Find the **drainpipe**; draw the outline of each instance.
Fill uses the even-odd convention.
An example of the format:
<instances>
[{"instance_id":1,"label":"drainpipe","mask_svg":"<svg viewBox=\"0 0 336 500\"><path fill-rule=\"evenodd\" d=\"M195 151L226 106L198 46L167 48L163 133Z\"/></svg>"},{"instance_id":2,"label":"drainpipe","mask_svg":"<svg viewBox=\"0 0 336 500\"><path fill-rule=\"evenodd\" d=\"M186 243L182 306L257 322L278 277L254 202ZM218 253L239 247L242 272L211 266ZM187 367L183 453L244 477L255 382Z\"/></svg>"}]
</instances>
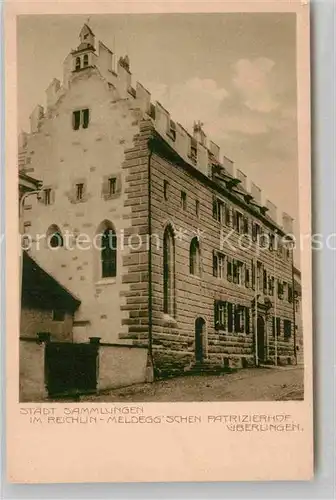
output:
<instances>
[{"instance_id":1,"label":"drainpipe","mask_svg":"<svg viewBox=\"0 0 336 500\"><path fill-rule=\"evenodd\" d=\"M292 294L293 314L293 333L294 349L295 365L297 365L297 358L296 339L296 320L295 301L294 286L295 282L294 277L294 252L292 248Z\"/></svg>"},{"instance_id":2,"label":"drainpipe","mask_svg":"<svg viewBox=\"0 0 336 500\"><path fill-rule=\"evenodd\" d=\"M149 139L148 142L149 151L147 168L148 167L147 174L148 172L148 240L148 352L150 361L153 371L153 377L155 372L154 368L154 364L152 344L153 332L153 322L152 283L152 224L151 201L151 160L153 152L153 148L152 139Z\"/></svg>"}]
</instances>

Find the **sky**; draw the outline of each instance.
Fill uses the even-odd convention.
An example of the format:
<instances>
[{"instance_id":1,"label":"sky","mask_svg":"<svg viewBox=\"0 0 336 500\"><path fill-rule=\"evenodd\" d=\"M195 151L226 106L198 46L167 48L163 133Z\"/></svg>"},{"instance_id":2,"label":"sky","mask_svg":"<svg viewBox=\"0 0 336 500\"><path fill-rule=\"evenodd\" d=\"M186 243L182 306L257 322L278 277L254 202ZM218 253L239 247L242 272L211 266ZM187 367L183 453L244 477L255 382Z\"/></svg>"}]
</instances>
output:
<instances>
[{"instance_id":1,"label":"sky","mask_svg":"<svg viewBox=\"0 0 336 500\"><path fill-rule=\"evenodd\" d=\"M221 147L221 153L234 161L236 168L241 170L263 190L263 200L270 199L278 208L279 217L283 210L298 220L297 100L296 93L296 20L293 13L215 13L211 14L171 14L93 15L89 17L89 24L95 35L118 56L129 54L133 87L138 80L151 92L153 101L158 100L170 113L173 120L178 121L191 132L194 121L201 120L206 135ZM88 16L76 15L19 16L17 29L18 51L18 129L29 130L29 115L36 104L45 104L45 90L54 77L62 79L62 64L68 53L78 45L78 35L83 23L88 21ZM296 221L294 233L298 234L298 225Z\"/></svg>"}]
</instances>

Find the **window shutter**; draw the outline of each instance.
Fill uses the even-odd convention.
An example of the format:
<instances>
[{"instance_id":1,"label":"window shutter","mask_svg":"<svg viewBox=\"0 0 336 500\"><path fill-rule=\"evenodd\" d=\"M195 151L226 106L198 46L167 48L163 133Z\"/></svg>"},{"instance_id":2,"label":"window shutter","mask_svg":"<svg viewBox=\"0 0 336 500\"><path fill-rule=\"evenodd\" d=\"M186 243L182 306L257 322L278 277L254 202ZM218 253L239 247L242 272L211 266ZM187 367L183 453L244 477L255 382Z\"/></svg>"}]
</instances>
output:
<instances>
[{"instance_id":1,"label":"window shutter","mask_svg":"<svg viewBox=\"0 0 336 500\"><path fill-rule=\"evenodd\" d=\"M245 307L245 330L246 334L249 334L250 332L250 311L248 307Z\"/></svg>"},{"instance_id":2,"label":"window shutter","mask_svg":"<svg viewBox=\"0 0 336 500\"><path fill-rule=\"evenodd\" d=\"M238 229L237 224L238 216L236 210L232 209L232 226L234 229Z\"/></svg>"},{"instance_id":3,"label":"window shutter","mask_svg":"<svg viewBox=\"0 0 336 500\"><path fill-rule=\"evenodd\" d=\"M264 294L267 294L267 272L264 268L263 275L263 290Z\"/></svg>"},{"instance_id":4,"label":"window shutter","mask_svg":"<svg viewBox=\"0 0 336 500\"><path fill-rule=\"evenodd\" d=\"M232 333L233 331L233 313L234 307L233 309L233 304L232 304L228 302L227 304L228 322L228 332Z\"/></svg>"},{"instance_id":5,"label":"window shutter","mask_svg":"<svg viewBox=\"0 0 336 500\"><path fill-rule=\"evenodd\" d=\"M237 305L235 306L234 307L234 328L235 332L240 333L240 310L241 306Z\"/></svg>"},{"instance_id":6,"label":"window shutter","mask_svg":"<svg viewBox=\"0 0 336 500\"><path fill-rule=\"evenodd\" d=\"M227 279L230 281L232 281L232 259L228 257L227 262Z\"/></svg>"},{"instance_id":7,"label":"window shutter","mask_svg":"<svg viewBox=\"0 0 336 500\"><path fill-rule=\"evenodd\" d=\"M216 254L214 250L213 252L213 276L218 277L218 256Z\"/></svg>"},{"instance_id":8,"label":"window shutter","mask_svg":"<svg viewBox=\"0 0 336 500\"><path fill-rule=\"evenodd\" d=\"M245 271L245 286L248 288L250 285L250 272L248 268L246 266Z\"/></svg>"},{"instance_id":9,"label":"window shutter","mask_svg":"<svg viewBox=\"0 0 336 500\"><path fill-rule=\"evenodd\" d=\"M218 303L216 300L214 303L214 325L215 329L219 329L218 312Z\"/></svg>"},{"instance_id":10,"label":"window shutter","mask_svg":"<svg viewBox=\"0 0 336 500\"><path fill-rule=\"evenodd\" d=\"M89 109L84 109L82 112L83 118L82 116L83 122L82 122L83 124L83 128L88 128L89 120Z\"/></svg>"},{"instance_id":11,"label":"window shutter","mask_svg":"<svg viewBox=\"0 0 336 500\"><path fill-rule=\"evenodd\" d=\"M255 241L257 240L257 233L256 226L255 222L252 222L252 240Z\"/></svg>"},{"instance_id":12,"label":"window shutter","mask_svg":"<svg viewBox=\"0 0 336 500\"><path fill-rule=\"evenodd\" d=\"M275 318L273 315L272 320L272 335L275 336Z\"/></svg>"},{"instance_id":13,"label":"window shutter","mask_svg":"<svg viewBox=\"0 0 336 500\"><path fill-rule=\"evenodd\" d=\"M218 219L218 207L217 200L214 196L213 198L213 218Z\"/></svg>"},{"instance_id":14,"label":"window shutter","mask_svg":"<svg viewBox=\"0 0 336 500\"><path fill-rule=\"evenodd\" d=\"M74 111L72 115L72 125L74 130L78 130L80 126L80 111Z\"/></svg>"},{"instance_id":15,"label":"window shutter","mask_svg":"<svg viewBox=\"0 0 336 500\"><path fill-rule=\"evenodd\" d=\"M237 261L233 260L233 281L234 283L238 283L238 271L237 267L238 267Z\"/></svg>"}]
</instances>

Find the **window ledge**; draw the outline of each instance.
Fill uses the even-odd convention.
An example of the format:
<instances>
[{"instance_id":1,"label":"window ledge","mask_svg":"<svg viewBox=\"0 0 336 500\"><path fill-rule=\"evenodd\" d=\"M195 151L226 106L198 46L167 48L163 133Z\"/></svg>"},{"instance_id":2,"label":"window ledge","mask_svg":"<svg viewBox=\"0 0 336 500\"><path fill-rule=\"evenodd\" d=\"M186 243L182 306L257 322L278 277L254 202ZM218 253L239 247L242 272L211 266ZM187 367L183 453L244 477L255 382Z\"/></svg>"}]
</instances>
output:
<instances>
[{"instance_id":1,"label":"window ledge","mask_svg":"<svg viewBox=\"0 0 336 500\"><path fill-rule=\"evenodd\" d=\"M102 278L97 281L96 281L95 285L98 286L114 284L116 283L116 277L111 277L109 278Z\"/></svg>"}]
</instances>

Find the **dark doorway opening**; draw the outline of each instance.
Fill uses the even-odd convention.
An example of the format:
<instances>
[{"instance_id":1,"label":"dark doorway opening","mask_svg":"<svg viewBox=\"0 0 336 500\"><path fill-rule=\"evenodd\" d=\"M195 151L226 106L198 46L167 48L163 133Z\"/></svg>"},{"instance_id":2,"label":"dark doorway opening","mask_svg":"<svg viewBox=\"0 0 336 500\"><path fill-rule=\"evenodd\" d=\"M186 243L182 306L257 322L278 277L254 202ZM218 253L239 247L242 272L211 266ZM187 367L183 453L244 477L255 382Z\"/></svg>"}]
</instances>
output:
<instances>
[{"instance_id":1,"label":"dark doorway opening","mask_svg":"<svg viewBox=\"0 0 336 500\"><path fill-rule=\"evenodd\" d=\"M265 324L264 320L262 316L258 316L257 323L257 351L259 364L264 362L265 360Z\"/></svg>"},{"instance_id":2,"label":"dark doorway opening","mask_svg":"<svg viewBox=\"0 0 336 500\"><path fill-rule=\"evenodd\" d=\"M205 329L205 320L200 317L196 319L195 324L195 356L196 362L202 362L204 358L204 351Z\"/></svg>"}]
</instances>

